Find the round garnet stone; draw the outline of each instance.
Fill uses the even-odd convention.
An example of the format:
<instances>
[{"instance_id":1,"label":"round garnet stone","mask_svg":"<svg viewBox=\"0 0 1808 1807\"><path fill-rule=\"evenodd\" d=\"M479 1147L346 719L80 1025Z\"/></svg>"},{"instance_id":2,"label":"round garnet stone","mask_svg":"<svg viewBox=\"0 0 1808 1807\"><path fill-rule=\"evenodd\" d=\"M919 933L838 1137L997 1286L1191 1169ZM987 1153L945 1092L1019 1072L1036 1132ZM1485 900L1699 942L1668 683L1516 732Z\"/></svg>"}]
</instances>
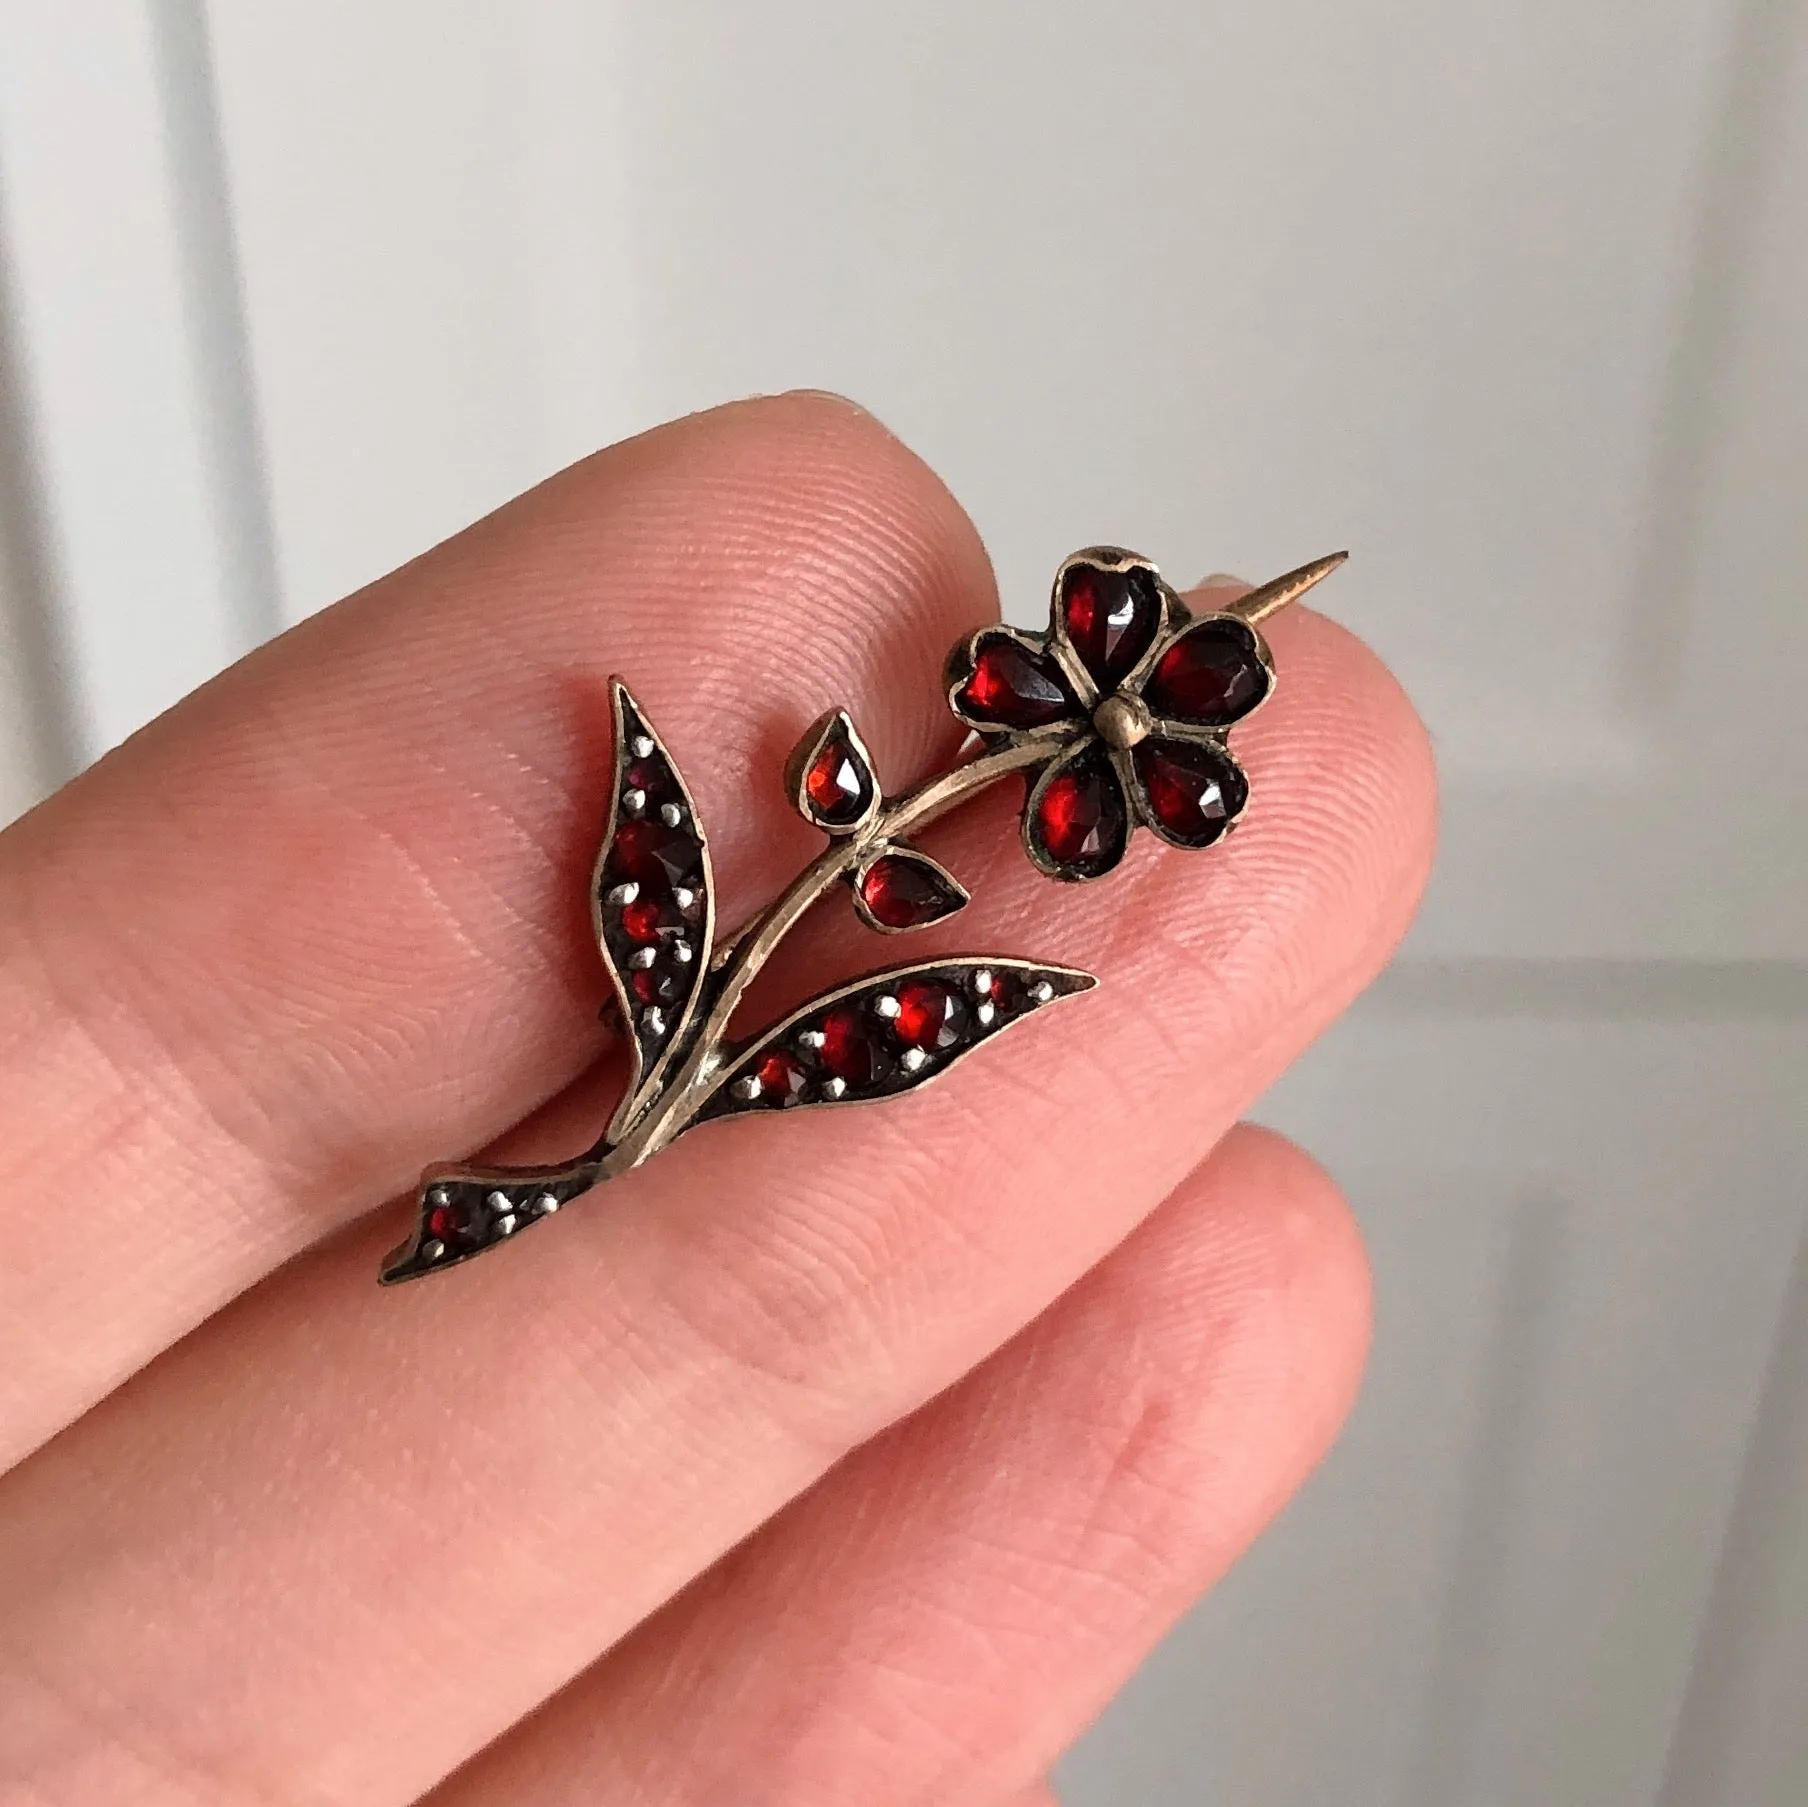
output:
<instances>
[{"instance_id":1,"label":"round garnet stone","mask_svg":"<svg viewBox=\"0 0 1808 1807\"><path fill-rule=\"evenodd\" d=\"M1096 750L1070 762L1046 783L1036 800L1030 829L1037 846L1069 876L1082 878L1100 875L1118 862L1128 838L1128 820L1123 790L1107 760Z\"/></svg>"},{"instance_id":2,"label":"round garnet stone","mask_svg":"<svg viewBox=\"0 0 1808 1807\"><path fill-rule=\"evenodd\" d=\"M431 1207L426 1216L426 1227L430 1236L445 1242L455 1237L461 1227L460 1216L452 1204L441 1204Z\"/></svg>"},{"instance_id":3,"label":"round garnet stone","mask_svg":"<svg viewBox=\"0 0 1808 1807\"><path fill-rule=\"evenodd\" d=\"M1156 715L1212 726L1228 725L1249 712L1265 695L1270 677L1258 658L1253 634L1244 624L1230 620L1206 620L1185 633L1158 659L1143 693L1146 702Z\"/></svg>"},{"instance_id":4,"label":"round garnet stone","mask_svg":"<svg viewBox=\"0 0 1808 1807\"><path fill-rule=\"evenodd\" d=\"M802 1096L808 1082L808 1076L801 1062L786 1050L772 1050L761 1060L755 1071L762 1099L781 1108L797 1103Z\"/></svg>"},{"instance_id":5,"label":"round garnet stone","mask_svg":"<svg viewBox=\"0 0 1808 1807\"><path fill-rule=\"evenodd\" d=\"M1155 818L1169 837L1188 846L1204 846L1219 838L1246 801L1248 785L1240 769L1230 759L1208 747L1167 740L1149 740L1135 750L1136 767Z\"/></svg>"},{"instance_id":6,"label":"round garnet stone","mask_svg":"<svg viewBox=\"0 0 1808 1807\"><path fill-rule=\"evenodd\" d=\"M856 1005L847 1004L830 1011L820 1024L824 1040L818 1055L821 1064L851 1087L869 1086L890 1077L893 1061L880 1040L881 1030Z\"/></svg>"},{"instance_id":7,"label":"round garnet stone","mask_svg":"<svg viewBox=\"0 0 1808 1807\"><path fill-rule=\"evenodd\" d=\"M609 884L630 881L652 890L656 895L664 896L697 864L699 849L693 834L681 828L672 828L654 818L638 818L618 824L606 863Z\"/></svg>"},{"instance_id":8,"label":"round garnet stone","mask_svg":"<svg viewBox=\"0 0 1808 1807\"><path fill-rule=\"evenodd\" d=\"M898 1036L909 1045L932 1052L951 1047L962 1038L968 1026L969 1012L967 1002L952 987L933 981L912 981L899 986L896 993L899 1009L892 1025Z\"/></svg>"},{"instance_id":9,"label":"round garnet stone","mask_svg":"<svg viewBox=\"0 0 1808 1807\"><path fill-rule=\"evenodd\" d=\"M857 822L871 797L871 786L865 762L846 735L838 731L830 734L816 753L804 777L804 791L817 820L830 826L847 826Z\"/></svg>"},{"instance_id":10,"label":"round garnet stone","mask_svg":"<svg viewBox=\"0 0 1808 1807\"><path fill-rule=\"evenodd\" d=\"M668 889L660 896L661 887L655 886L621 909L620 919L623 932L639 946L657 945L663 931L674 930L682 926L682 918Z\"/></svg>"},{"instance_id":11,"label":"round garnet stone","mask_svg":"<svg viewBox=\"0 0 1808 1807\"><path fill-rule=\"evenodd\" d=\"M1085 565L1072 566L1063 577L1061 605L1068 636L1077 654L1103 692L1115 688L1153 643L1162 619L1161 597L1152 573L1140 568L1124 571L1108 571Z\"/></svg>"},{"instance_id":12,"label":"round garnet stone","mask_svg":"<svg viewBox=\"0 0 1808 1807\"><path fill-rule=\"evenodd\" d=\"M668 1003L678 995L680 988L676 977L669 971L656 964L653 968L637 969L630 976L630 988L637 1002L644 1006Z\"/></svg>"},{"instance_id":13,"label":"round garnet stone","mask_svg":"<svg viewBox=\"0 0 1808 1807\"><path fill-rule=\"evenodd\" d=\"M1000 635L982 640L976 650L972 674L957 694L958 707L972 720L1023 730L1046 725L1076 712L1077 706L1051 657L1031 651L1015 639Z\"/></svg>"},{"instance_id":14,"label":"round garnet stone","mask_svg":"<svg viewBox=\"0 0 1808 1807\"><path fill-rule=\"evenodd\" d=\"M663 761L653 758L634 760L626 767L626 787L640 790L650 799L676 795L669 769Z\"/></svg>"},{"instance_id":15,"label":"round garnet stone","mask_svg":"<svg viewBox=\"0 0 1808 1807\"><path fill-rule=\"evenodd\" d=\"M859 880L861 902L874 919L888 929L901 931L923 926L961 909L965 899L939 867L924 858L890 852L871 862Z\"/></svg>"}]
</instances>

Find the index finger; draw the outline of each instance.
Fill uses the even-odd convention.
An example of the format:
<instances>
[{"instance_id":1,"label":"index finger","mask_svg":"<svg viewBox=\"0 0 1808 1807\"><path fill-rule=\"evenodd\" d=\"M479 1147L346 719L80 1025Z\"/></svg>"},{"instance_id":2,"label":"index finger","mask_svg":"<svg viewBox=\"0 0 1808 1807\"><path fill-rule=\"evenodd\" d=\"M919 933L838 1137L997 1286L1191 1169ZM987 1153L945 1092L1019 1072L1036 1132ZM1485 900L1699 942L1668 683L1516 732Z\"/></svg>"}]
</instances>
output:
<instances>
[{"instance_id":1,"label":"index finger","mask_svg":"<svg viewBox=\"0 0 1808 1807\"><path fill-rule=\"evenodd\" d=\"M867 415L835 398L789 395L697 415L601 453L249 658L0 837L0 1142L9 1152L0 1271L0 1469L25 1453L206 1316L307 1244L411 1182L425 1161L478 1147L569 1082L602 1052L603 976L590 945L582 885L606 810L610 763L607 673L627 669L656 720L686 747L686 769L713 823L718 886L732 921L798 865L809 834L754 795L826 696L855 706L888 780L914 776L952 736L946 714L922 688L887 685L888 669L936 669L951 639L995 609L989 566L970 523L932 474Z\"/></svg>"}]
</instances>

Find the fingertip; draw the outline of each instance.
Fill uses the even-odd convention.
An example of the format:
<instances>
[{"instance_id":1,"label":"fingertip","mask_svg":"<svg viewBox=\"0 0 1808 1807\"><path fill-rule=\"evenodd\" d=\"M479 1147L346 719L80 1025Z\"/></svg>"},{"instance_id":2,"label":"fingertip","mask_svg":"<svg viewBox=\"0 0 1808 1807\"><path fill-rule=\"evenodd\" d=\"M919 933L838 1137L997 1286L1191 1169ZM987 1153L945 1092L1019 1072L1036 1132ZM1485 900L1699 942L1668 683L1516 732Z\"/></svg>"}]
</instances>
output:
<instances>
[{"instance_id":1,"label":"fingertip","mask_svg":"<svg viewBox=\"0 0 1808 1807\"><path fill-rule=\"evenodd\" d=\"M1227 1562L1289 1498L1331 1445L1355 1398L1367 1352L1371 1319L1371 1276L1359 1229L1341 1189L1321 1165L1285 1137L1265 1128L1241 1124L1194 1170L1101 1272L1138 1327L1140 1376L1133 1390L1146 1400L1160 1400L1169 1431L1163 1465L1167 1488L1193 1502L1186 1511L1193 1528L1180 1542L1218 1553Z\"/></svg>"},{"instance_id":2,"label":"fingertip","mask_svg":"<svg viewBox=\"0 0 1808 1807\"><path fill-rule=\"evenodd\" d=\"M1373 1276L1358 1220L1340 1184L1317 1159L1286 1136L1266 1126L1243 1124L1222 1144L1215 1159L1224 1163L1214 1182L1248 1204L1273 1242L1272 1334L1280 1346L1294 1353L1295 1397L1308 1465L1327 1447L1354 1400L1371 1341L1373 1320Z\"/></svg>"}]
</instances>

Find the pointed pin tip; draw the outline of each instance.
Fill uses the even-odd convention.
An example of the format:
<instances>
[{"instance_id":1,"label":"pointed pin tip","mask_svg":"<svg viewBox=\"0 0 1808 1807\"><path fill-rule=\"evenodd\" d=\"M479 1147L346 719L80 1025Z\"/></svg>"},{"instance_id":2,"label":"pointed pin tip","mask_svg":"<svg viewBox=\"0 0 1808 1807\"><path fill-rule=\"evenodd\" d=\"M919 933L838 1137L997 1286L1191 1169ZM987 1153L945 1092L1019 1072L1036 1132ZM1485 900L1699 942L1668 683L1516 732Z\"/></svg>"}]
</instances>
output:
<instances>
[{"instance_id":1,"label":"pointed pin tip","mask_svg":"<svg viewBox=\"0 0 1808 1807\"><path fill-rule=\"evenodd\" d=\"M1268 582L1231 604L1227 612L1236 615L1253 627L1300 598L1342 565L1349 557L1347 550L1340 550L1310 562Z\"/></svg>"}]
</instances>

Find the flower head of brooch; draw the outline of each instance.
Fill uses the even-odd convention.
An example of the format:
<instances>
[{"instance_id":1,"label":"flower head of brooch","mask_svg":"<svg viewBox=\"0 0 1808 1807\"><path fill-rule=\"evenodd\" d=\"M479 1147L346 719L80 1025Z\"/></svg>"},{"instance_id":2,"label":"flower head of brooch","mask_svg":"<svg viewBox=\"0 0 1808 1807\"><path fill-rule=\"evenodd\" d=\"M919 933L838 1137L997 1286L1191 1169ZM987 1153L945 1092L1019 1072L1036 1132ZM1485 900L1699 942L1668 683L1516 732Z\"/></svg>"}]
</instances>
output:
<instances>
[{"instance_id":1,"label":"flower head of brooch","mask_svg":"<svg viewBox=\"0 0 1808 1807\"><path fill-rule=\"evenodd\" d=\"M950 705L957 717L990 741L1012 739L1047 751L1029 789L1022 820L1024 846L1039 869L1065 882L1098 879L1121 862L1134 826L1143 825L1174 847L1208 847L1230 828L1248 800L1247 778L1224 744L1227 730L1266 701L1275 681L1269 650L1251 622L1232 612L1195 617L1148 560L1118 548L1096 547L1069 556L1056 575L1048 633L1037 635L1003 626L983 628L953 650L946 672Z\"/></svg>"},{"instance_id":2,"label":"flower head of brooch","mask_svg":"<svg viewBox=\"0 0 1808 1807\"><path fill-rule=\"evenodd\" d=\"M1047 634L984 627L953 648L946 671L950 707L979 736L980 750L894 799L886 797L868 750L847 711L833 708L803 732L784 770L789 803L828 838L822 851L762 914L733 934L719 935L707 835L678 767L624 683L611 680L614 756L609 816L591 881L592 923L629 1059L629 1078L606 1130L587 1152L553 1169L439 1165L422 1176L414 1233L386 1257L380 1277L391 1284L462 1263L549 1217L602 1182L635 1168L691 1128L727 1117L886 1099L929 1082L1005 1028L1098 982L1080 969L1003 954L958 955L904 963L830 988L748 1036L732 1036L729 1025L754 978L811 907L844 883L865 926L892 936L956 914L970 897L944 865L913 844L914 835L957 803L1015 772L1028 776L1022 842L1038 869L1064 882L1098 879L1119 864L1139 823L1171 846L1198 850L1223 837L1247 804L1250 784L1225 743L1228 730L1268 698L1276 675L1257 625L1336 569L1341 553L1290 572L1213 614L1195 616L1144 557L1098 546L1070 556L1057 573Z\"/></svg>"}]
</instances>

